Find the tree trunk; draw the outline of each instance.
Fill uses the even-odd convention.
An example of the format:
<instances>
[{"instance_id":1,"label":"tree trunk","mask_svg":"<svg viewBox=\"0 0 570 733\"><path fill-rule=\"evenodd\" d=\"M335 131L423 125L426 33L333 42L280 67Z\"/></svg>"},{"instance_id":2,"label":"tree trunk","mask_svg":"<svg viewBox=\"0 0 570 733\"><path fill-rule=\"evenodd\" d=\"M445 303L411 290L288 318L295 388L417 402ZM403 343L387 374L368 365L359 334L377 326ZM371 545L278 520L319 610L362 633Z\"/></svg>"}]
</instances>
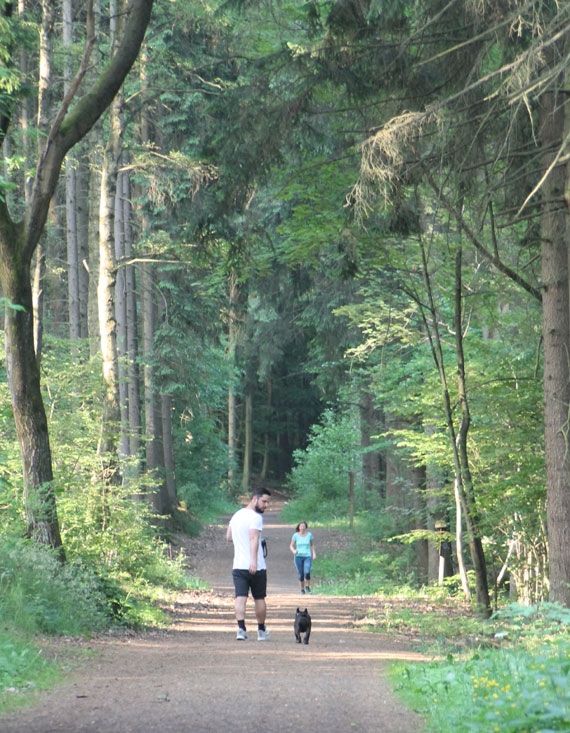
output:
<instances>
[{"instance_id":1,"label":"tree trunk","mask_svg":"<svg viewBox=\"0 0 570 733\"><path fill-rule=\"evenodd\" d=\"M456 353L458 368L457 387L462 416L457 437L457 441L460 471L460 496L462 501L469 541L470 550L475 571L477 603L479 610L483 615L490 616L491 612L485 556L479 526L479 519L473 489L472 479L468 458L467 437L470 426L470 416L466 385L463 342L462 293L462 250L459 246L456 253L455 306L455 323Z\"/></svg>"},{"instance_id":2,"label":"tree trunk","mask_svg":"<svg viewBox=\"0 0 570 733\"><path fill-rule=\"evenodd\" d=\"M34 259L32 294L33 302L34 325L33 332L34 351L39 365L41 360L43 336L43 307L44 299L43 282L46 269L46 257L44 245L40 243L37 248Z\"/></svg>"},{"instance_id":3,"label":"tree trunk","mask_svg":"<svg viewBox=\"0 0 570 733\"><path fill-rule=\"evenodd\" d=\"M265 423L264 436L264 447L262 467L260 473L260 479L263 483L268 475L270 461L269 457L270 453L269 432L269 426L271 422L272 408L272 384L270 379L268 378L265 385L266 387Z\"/></svg>"},{"instance_id":4,"label":"tree trunk","mask_svg":"<svg viewBox=\"0 0 570 733\"><path fill-rule=\"evenodd\" d=\"M144 425L146 470L158 483L153 497L154 508L158 515L166 515L172 511L165 479L164 452L162 433L162 409L155 377L154 341L156 328L156 308L154 296L154 266L147 261L141 264L142 326L142 352L144 367L143 375L144 391ZM151 142L150 136L151 124L143 104L141 119L141 144L147 147ZM146 55L144 48L141 57L140 80L143 99L147 96ZM143 234L150 227L144 210L141 217Z\"/></svg>"},{"instance_id":5,"label":"tree trunk","mask_svg":"<svg viewBox=\"0 0 570 733\"><path fill-rule=\"evenodd\" d=\"M79 285L79 262L76 209L76 180L75 161L68 156L66 162L65 180L66 184L66 222L68 293L69 335L72 342L78 341L80 337Z\"/></svg>"},{"instance_id":6,"label":"tree trunk","mask_svg":"<svg viewBox=\"0 0 570 733\"><path fill-rule=\"evenodd\" d=\"M425 466L412 466L410 470L412 479L413 493L412 497L414 513L414 529L423 530L427 528L426 516L427 512L426 505L426 470ZM420 579L424 583L428 582L429 562L429 542L425 539L415 541L414 546L416 552L417 568Z\"/></svg>"},{"instance_id":7,"label":"tree trunk","mask_svg":"<svg viewBox=\"0 0 570 733\"><path fill-rule=\"evenodd\" d=\"M161 394L161 405L162 427L164 459L165 477L165 481L169 505L171 511L178 505L178 501L175 474L174 452L172 430L172 399L170 395L166 394Z\"/></svg>"},{"instance_id":8,"label":"tree trunk","mask_svg":"<svg viewBox=\"0 0 570 733\"><path fill-rule=\"evenodd\" d=\"M156 307L154 302L153 293L154 280L153 275L153 264L143 262L142 269L143 329L143 339L145 426L146 470L156 480L157 485L153 498L154 507L158 515L165 515L173 511L170 503L164 473L164 452L162 430L162 409L156 386L154 360L154 340L156 325Z\"/></svg>"},{"instance_id":9,"label":"tree trunk","mask_svg":"<svg viewBox=\"0 0 570 733\"><path fill-rule=\"evenodd\" d=\"M88 327L89 274L89 179L90 175L87 156L83 154L79 158L76 176L76 204L78 256L78 287L79 309L79 337L86 340L89 334Z\"/></svg>"},{"instance_id":10,"label":"tree trunk","mask_svg":"<svg viewBox=\"0 0 570 733\"><path fill-rule=\"evenodd\" d=\"M569 350L570 344L568 237L570 232L564 201L565 189L568 185L565 166L559 165L554 167L545 181L542 190L542 213L541 236L543 306L545 455L547 479L547 512L549 557L550 600L570 606L570 481L570 457L568 441L568 415L570 400ZM567 93L545 93L541 99L540 118L543 154L542 169L547 170L560 146L564 132L564 110L567 105Z\"/></svg>"},{"instance_id":11,"label":"tree trunk","mask_svg":"<svg viewBox=\"0 0 570 733\"><path fill-rule=\"evenodd\" d=\"M118 387L119 391L120 421L119 454L121 460L126 461L129 455L129 422L127 361L128 357L127 310L126 273L124 266L118 266L116 270L115 301L115 313L117 328ZM122 204L122 173L118 173L116 183L114 228L115 260L118 264L124 260L124 210Z\"/></svg>"},{"instance_id":12,"label":"tree trunk","mask_svg":"<svg viewBox=\"0 0 570 733\"><path fill-rule=\"evenodd\" d=\"M360 401L359 405L360 417L361 446L363 450L362 459L362 467L365 491L374 491L383 494L385 474L382 456L379 451L370 449L372 442L371 436L382 432L383 428L380 424L382 416L375 406L373 393L368 388L362 388L360 395Z\"/></svg>"},{"instance_id":13,"label":"tree trunk","mask_svg":"<svg viewBox=\"0 0 570 733\"><path fill-rule=\"evenodd\" d=\"M246 389L245 404L245 435L243 457L242 480L242 489L245 491L250 491L251 481L252 457L253 453L253 400L251 387L248 382Z\"/></svg>"},{"instance_id":14,"label":"tree trunk","mask_svg":"<svg viewBox=\"0 0 570 733\"><path fill-rule=\"evenodd\" d=\"M10 303L17 305L18 309L7 307L5 321L6 351L6 366L15 423L22 459L24 482L24 503L29 537L39 542L58 549L60 557L64 558L57 513L53 483L52 461L47 422L40 386L40 371L34 348L34 324L29 266L6 259L18 250L18 233L13 227L11 231L3 230L4 240L12 243L11 247L3 246L0 258L0 279L4 295Z\"/></svg>"},{"instance_id":15,"label":"tree trunk","mask_svg":"<svg viewBox=\"0 0 570 733\"><path fill-rule=\"evenodd\" d=\"M111 116L111 128L105 152L102 171L99 224L99 267L98 290L98 310L105 393L98 453L106 480L117 479L117 448L120 422L119 381L115 308L116 262L115 256L114 227L115 194L120 142L120 133L117 108Z\"/></svg>"},{"instance_id":16,"label":"tree trunk","mask_svg":"<svg viewBox=\"0 0 570 733\"><path fill-rule=\"evenodd\" d=\"M75 159L70 152L65 158L66 224L68 296L68 311L69 333L72 342L78 341L80 337L79 280L79 266L77 210L77 187ZM62 6L63 10L63 39L64 59L63 63L64 93L69 94L72 76L71 55L73 40L73 15L72 0L63 0Z\"/></svg>"},{"instance_id":17,"label":"tree trunk","mask_svg":"<svg viewBox=\"0 0 570 733\"><path fill-rule=\"evenodd\" d=\"M125 268L127 342L128 419L129 431L129 447L128 452L132 459L131 464L138 474L141 446L141 418L140 377L138 365L139 354L138 341L138 325L135 270L134 265L128 263ZM121 176L122 186L122 200L124 231L124 255L128 262L132 256L131 197L130 178L128 173L124 172Z\"/></svg>"},{"instance_id":18,"label":"tree trunk","mask_svg":"<svg viewBox=\"0 0 570 733\"><path fill-rule=\"evenodd\" d=\"M235 366L235 357L239 331L238 315L239 301L239 288L235 272L231 271L228 277L229 299L228 332L228 357L232 371L229 382L228 395L228 458L229 462L228 475L228 482L231 489L235 484L236 450L237 441L236 432L237 416L236 397L233 370Z\"/></svg>"}]
</instances>

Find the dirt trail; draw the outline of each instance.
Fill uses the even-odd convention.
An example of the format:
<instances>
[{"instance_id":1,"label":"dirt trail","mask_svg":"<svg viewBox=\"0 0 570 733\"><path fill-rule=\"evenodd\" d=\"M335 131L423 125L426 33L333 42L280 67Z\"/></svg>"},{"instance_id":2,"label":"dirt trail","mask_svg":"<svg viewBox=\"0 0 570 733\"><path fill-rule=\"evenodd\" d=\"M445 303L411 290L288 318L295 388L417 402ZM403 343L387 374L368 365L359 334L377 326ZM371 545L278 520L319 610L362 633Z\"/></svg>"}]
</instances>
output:
<instances>
[{"instance_id":1,"label":"dirt trail","mask_svg":"<svg viewBox=\"0 0 570 733\"><path fill-rule=\"evenodd\" d=\"M89 730L101 733L170 733L218 731L260 731L275 733L305 729L333 733L356 730L389 733L417 733L424 727L421 718L401 706L385 680L386 665L393 659L420 659L395 639L354 629L353 620L365 606L364 599L299 594L289 543L294 528L281 523L277 507L266 514L264 533L268 538L268 626L272 639L258 643L251 599L247 607L248 641L236 641L231 580L232 547L225 542L225 524L209 526L199 538L185 541L195 572L212 586L212 593L184 593L171 610L173 621L170 631L128 636L109 635L89 643L97 652L95 659L83 665L61 686L40 696L37 706L0 718L1 733L82 733ZM296 606L308 607L314 620L309 646L295 644L293 622ZM338 532L314 531L317 553L343 540ZM318 577L318 557L313 574Z\"/></svg>"}]
</instances>

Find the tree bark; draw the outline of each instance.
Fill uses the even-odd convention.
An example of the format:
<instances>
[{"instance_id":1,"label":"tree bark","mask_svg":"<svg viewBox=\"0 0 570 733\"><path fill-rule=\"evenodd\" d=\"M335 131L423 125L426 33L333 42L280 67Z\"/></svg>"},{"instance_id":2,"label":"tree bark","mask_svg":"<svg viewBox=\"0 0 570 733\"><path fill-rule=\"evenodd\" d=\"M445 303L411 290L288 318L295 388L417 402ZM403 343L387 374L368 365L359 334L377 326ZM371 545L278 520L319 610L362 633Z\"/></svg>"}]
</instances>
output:
<instances>
[{"instance_id":1,"label":"tree bark","mask_svg":"<svg viewBox=\"0 0 570 733\"><path fill-rule=\"evenodd\" d=\"M77 185L75 161L72 155L68 154L65 160L66 218L67 263L68 289L68 306L69 334L72 342L78 341L80 336L79 281L79 262L76 209L77 205ZM63 0L63 36L64 60L63 64L64 86L64 94L69 94L72 75L71 60L70 56L73 42L72 0Z\"/></svg>"},{"instance_id":2,"label":"tree bark","mask_svg":"<svg viewBox=\"0 0 570 733\"><path fill-rule=\"evenodd\" d=\"M118 265L125 259L124 212L122 201L122 179L124 174L118 172L115 195L114 239L115 243L115 259L117 264L115 292L115 312L117 328L118 385L119 389L120 421L119 454L122 461L128 460L130 448L129 433L128 378L128 336L126 268Z\"/></svg>"},{"instance_id":3,"label":"tree bark","mask_svg":"<svg viewBox=\"0 0 570 733\"><path fill-rule=\"evenodd\" d=\"M39 364L41 360L43 337L43 311L44 297L43 282L46 269L46 256L45 249L42 243L39 243L35 254L33 268L33 283L32 288L33 308L34 320L33 331L34 351Z\"/></svg>"},{"instance_id":4,"label":"tree bark","mask_svg":"<svg viewBox=\"0 0 570 733\"><path fill-rule=\"evenodd\" d=\"M468 534L470 550L475 571L477 604L480 611L483 615L490 616L491 612L486 563L479 526L479 521L468 457L467 437L470 426L470 414L467 396L463 342L462 293L462 250L459 246L456 253L455 290L455 330L457 369L457 387L462 416L457 437L457 441L460 472L460 497L462 502Z\"/></svg>"},{"instance_id":5,"label":"tree bark","mask_svg":"<svg viewBox=\"0 0 570 733\"><path fill-rule=\"evenodd\" d=\"M164 459L165 481L169 507L171 512L178 504L177 491L175 473L174 451L172 429L172 399L170 395L166 394L161 394L161 411Z\"/></svg>"},{"instance_id":6,"label":"tree bark","mask_svg":"<svg viewBox=\"0 0 570 733\"><path fill-rule=\"evenodd\" d=\"M142 268L143 335L144 382L146 470L157 481L157 487L153 496L154 507L157 513L161 515L169 514L172 509L170 504L164 472L164 453L162 429L162 408L156 384L154 360L154 341L156 326L156 308L153 296L154 279L153 274L153 265L149 263L143 263Z\"/></svg>"},{"instance_id":7,"label":"tree bark","mask_svg":"<svg viewBox=\"0 0 570 733\"><path fill-rule=\"evenodd\" d=\"M101 182L99 225L99 256L98 309L105 392L98 453L106 481L114 477L117 470L117 450L120 422L119 385L119 374L117 344L117 325L115 311L115 300L116 270L114 222L116 185L120 151L121 132L119 102L114 102L111 116L109 138L105 151Z\"/></svg>"},{"instance_id":8,"label":"tree bark","mask_svg":"<svg viewBox=\"0 0 570 733\"><path fill-rule=\"evenodd\" d=\"M570 393L569 355L570 337L568 238L570 231L564 197L568 185L566 167L558 164L545 180L542 190L541 248L542 264L542 301L544 352L544 397L545 453L547 480L547 512L549 556L550 600L570 607L570 497L570 458L568 440ZM567 105L567 93L546 93L541 100L540 115L543 155L542 169L547 170L560 146L565 124L564 110Z\"/></svg>"},{"instance_id":9,"label":"tree bark","mask_svg":"<svg viewBox=\"0 0 570 733\"><path fill-rule=\"evenodd\" d=\"M89 335L88 315L90 262L89 251L89 186L90 174L88 156L84 153L79 157L76 175L76 204L78 256L78 287L79 309L79 338L87 339Z\"/></svg>"},{"instance_id":10,"label":"tree bark","mask_svg":"<svg viewBox=\"0 0 570 733\"><path fill-rule=\"evenodd\" d=\"M136 286L136 275L134 265L127 263L124 267L125 273L127 341L127 362L129 447L128 451L131 458L131 467L138 474L139 468L141 445L141 397L140 374L138 366L139 355L138 336L138 316ZM131 220L132 214L130 176L125 172L121 175L122 187L122 201L124 229L124 255L127 262L131 259L133 243Z\"/></svg>"},{"instance_id":11,"label":"tree bark","mask_svg":"<svg viewBox=\"0 0 570 733\"><path fill-rule=\"evenodd\" d=\"M245 434L243 456L242 479L241 487L245 492L250 490L253 449L253 400L251 386L248 384L246 388L245 403Z\"/></svg>"},{"instance_id":12,"label":"tree bark","mask_svg":"<svg viewBox=\"0 0 570 733\"><path fill-rule=\"evenodd\" d=\"M264 442L264 447L262 467L260 473L260 481L265 482L270 466L270 457L269 426L271 421L272 409L272 383L270 378L267 378L265 383L266 391L265 419Z\"/></svg>"},{"instance_id":13,"label":"tree bark","mask_svg":"<svg viewBox=\"0 0 570 733\"><path fill-rule=\"evenodd\" d=\"M382 432L383 428L380 423L383 415L375 408L373 393L368 388L363 388L360 393L359 411L360 417L361 447L363 448L362 467L365 491L374 491L382 495L385 484L384 462L380 451L369 449L372 444L371 436Z\"/></svg>"},{"instance_id":14,"label":"tree bark","mask_svg":"<svg viewBox=\"0 0 570 733\"><path fill-rule=\"evenodd\" d=\"M17 305L19 309L7 308L5 317L6 365L16 429L20 446L24 479L24 501L28 535L36 541L58 549L60 557L64 557L54 494L52 461L47 422L40 386L40 371L34 348L34 324L30 273L17 262L7 260L6 255L16 255L4 250L0 262L0 276L4 296L13 304ZM8 232L5 225L0 231L0 237L6 237L14 244L23 233L13 226Z\"/></svg>"},{"instance_id":15,"label":"tree bark","mask_svg":"<svg viewBox=\"0 0 570 733\"><path fill-rule=\"evenodd\" d=\"M239 331L238 311L239 307L239 288L235 272L230 271L228 278L228 286L229 292L228 297L229 303L228 326L228 357L232 371L230 378L228 392L228 458L229 462L228 475L228 482L231 489L235 484L236 451L237 439L236 425L237 421L237 404L234 380L233 369L235 367L236 349Z\"/></svg>"}]
</instances>

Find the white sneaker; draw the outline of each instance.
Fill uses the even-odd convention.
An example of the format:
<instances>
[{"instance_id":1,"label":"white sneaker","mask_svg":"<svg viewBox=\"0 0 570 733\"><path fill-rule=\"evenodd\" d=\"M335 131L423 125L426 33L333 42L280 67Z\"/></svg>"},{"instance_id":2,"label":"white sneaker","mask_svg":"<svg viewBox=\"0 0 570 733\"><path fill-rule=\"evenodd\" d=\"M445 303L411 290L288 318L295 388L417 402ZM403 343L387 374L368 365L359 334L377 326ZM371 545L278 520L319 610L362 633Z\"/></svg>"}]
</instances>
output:
<instances>
[{"instance_id":1,"label":"white sneaker","mask_svg":"<svg viewBox=\"0 0 570 733\"><path fill-rule=\"evenodd\" d=\"M236 639L239 640L246 640L248 639L248 635L247 633L244 629L238 628Z\"/></svg>"},{"instance_id":2,"label":"white sneaker","mask_svg":"<svg viewBox=\"0 0 570 733\"><path fill-rule=\"evenodd\" d=\"M258 641L264 641L269 639L270 637L270 633L267 629L265 630L259 630L258 628L257 637Z\"/></svg>"}]
</instances>

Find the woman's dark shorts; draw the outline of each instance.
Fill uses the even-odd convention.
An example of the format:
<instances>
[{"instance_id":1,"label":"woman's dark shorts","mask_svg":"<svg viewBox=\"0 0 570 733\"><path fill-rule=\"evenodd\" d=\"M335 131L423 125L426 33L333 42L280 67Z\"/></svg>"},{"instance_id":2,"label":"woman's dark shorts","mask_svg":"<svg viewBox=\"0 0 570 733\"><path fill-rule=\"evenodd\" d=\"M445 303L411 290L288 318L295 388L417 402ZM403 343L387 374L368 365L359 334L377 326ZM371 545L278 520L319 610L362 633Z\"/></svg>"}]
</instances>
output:
<instances>
[{"instance_id":1,"label":"woman's dark shorts","mask_svg":"<svg viewBox=\"0 0 570 733\"><path fill-rule=\"evenodd\" d=\"M247 597L250 589L253 599L257 600L266 598L267 580L267 574L265 569L258 571L253 575L247 570L233 569L232 573L234 584L236 597L241 596Z\"/></svg>"}]
</instances>

